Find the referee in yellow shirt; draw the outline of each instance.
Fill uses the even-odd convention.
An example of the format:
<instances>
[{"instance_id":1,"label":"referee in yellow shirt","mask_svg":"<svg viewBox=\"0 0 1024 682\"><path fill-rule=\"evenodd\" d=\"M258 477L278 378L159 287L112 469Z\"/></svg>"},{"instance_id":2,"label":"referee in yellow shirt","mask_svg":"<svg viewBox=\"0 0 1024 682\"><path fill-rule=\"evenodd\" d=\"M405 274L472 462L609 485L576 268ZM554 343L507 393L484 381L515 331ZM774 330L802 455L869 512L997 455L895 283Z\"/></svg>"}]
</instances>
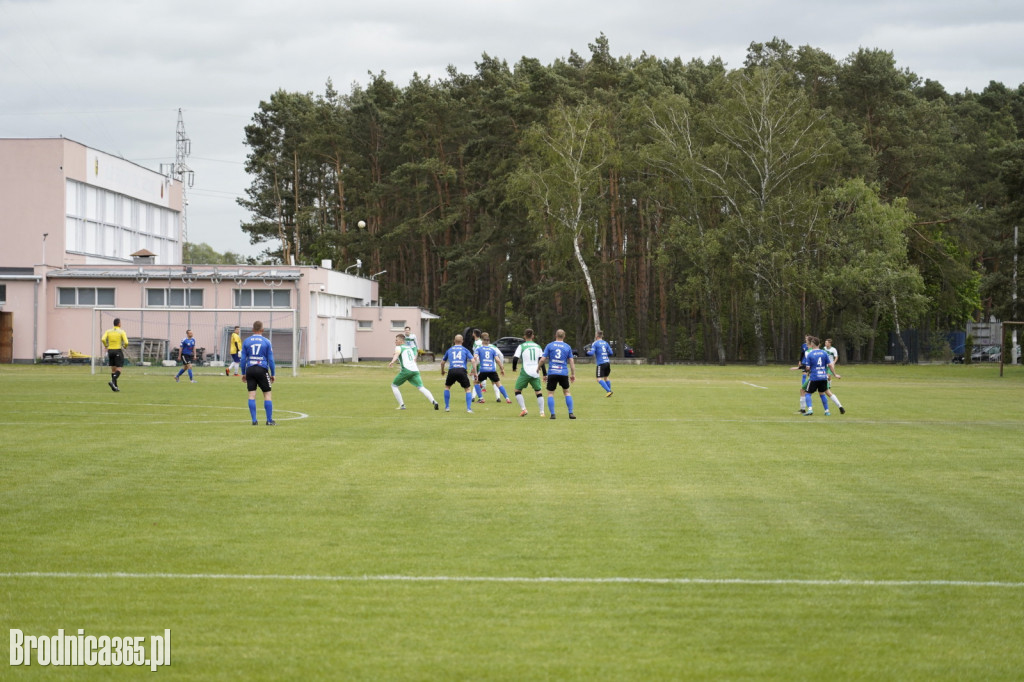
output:
<instances>
[{"instance_id":1,"label":"referee in yellow shirt","mask_svg":"<svg viewBox=\"0 0 1024 682\"><path fill-rule=\"evenodd\" d=\"M119 392L118 381L124 362L124 350L128 344L128 338L125 332L120 327L120 318L114 318L113 327L104 332L100 341L107 350L108 360L111 370L111 379L108 383L112 391Z\"/></svg>"}]
</instances>

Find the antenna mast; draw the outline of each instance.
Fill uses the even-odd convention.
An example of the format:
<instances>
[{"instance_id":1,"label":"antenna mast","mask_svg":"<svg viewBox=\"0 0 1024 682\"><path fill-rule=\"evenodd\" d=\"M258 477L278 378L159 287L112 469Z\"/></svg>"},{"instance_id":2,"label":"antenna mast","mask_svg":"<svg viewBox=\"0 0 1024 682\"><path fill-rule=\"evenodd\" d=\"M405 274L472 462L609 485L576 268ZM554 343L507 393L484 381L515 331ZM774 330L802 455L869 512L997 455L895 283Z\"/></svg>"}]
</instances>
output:
<instances>
[{"instance_id":1,"label":"antenna mast","mask_svg":"<svg viewBox=\"0 0 1024 682\"><path fill-rule=\"evenodd\" d=\"M191 152L191 141L185 131L182 111L179 107L176 134L176 148L175 163L173 169L173 177L182 183L183 200L182 221L182 239L184 243L188 242L187 216L188 206L187 189L192 187L194 183L194 173L185 161Z\"/></svg>"}]
</instances>

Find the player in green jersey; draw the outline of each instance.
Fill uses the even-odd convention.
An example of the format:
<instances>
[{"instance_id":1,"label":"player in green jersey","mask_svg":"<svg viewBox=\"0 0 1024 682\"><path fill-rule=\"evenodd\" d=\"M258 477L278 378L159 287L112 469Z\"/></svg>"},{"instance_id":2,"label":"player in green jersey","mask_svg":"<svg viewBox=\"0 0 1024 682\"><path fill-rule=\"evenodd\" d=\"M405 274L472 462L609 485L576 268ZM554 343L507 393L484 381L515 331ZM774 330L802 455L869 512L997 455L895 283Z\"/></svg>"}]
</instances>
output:
<instances>
[{"instance_id":1,"label":"player in green jersey","mask_svg":"<svg viewBox=\"0 0 1024 682\"><path fill-rule=\"evenodd\" d=\"M407 381L417 388L432 404L435 410L439 410L439 405L430 392L423 385L417 363L418 347L406 343L406 338L404 334L397 334L396 339L396 348L392 360L387 367L392 367L396 362L400 362L400 370L393 380L391 388L399 404L398 410L406 410L399 386Z\"/></svg>"},{"instance_id":2,"label":"player in green jersey","mask_svg":"<svg viewBox=\"0 0 1024 682\"><path fill-rule=\"evenodd\" d=\"M517 363L521 361L522 365L515 386L515 397L521 409L520 417L525 417L528 413L522 391L528 387L532 387L535 392L540 416L544 418L544 400L540 378L541 371L538 362L543 350L534 340L534 331L527 328L524 332L524 342L516 348L512 362L513 371L515 371Z\"/></svg>"}]
</instances>

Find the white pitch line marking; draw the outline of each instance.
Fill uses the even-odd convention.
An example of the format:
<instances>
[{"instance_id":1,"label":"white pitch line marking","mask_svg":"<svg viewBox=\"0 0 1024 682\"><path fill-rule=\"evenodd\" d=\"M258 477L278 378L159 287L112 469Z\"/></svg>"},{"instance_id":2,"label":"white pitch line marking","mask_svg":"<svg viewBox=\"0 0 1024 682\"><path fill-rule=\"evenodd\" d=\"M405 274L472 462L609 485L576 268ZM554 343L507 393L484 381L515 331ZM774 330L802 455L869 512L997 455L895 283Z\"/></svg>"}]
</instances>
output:
<instances>
[{"instance_id":1,"label":"white pitch line marking","mask_svg":"<svg viewBox=\"0 0 1024 682\"><path fill-rule=\"evenodd\" d=\"M441 582L464 583L593 584L712 585L846 587L919 587L1024 588L1024 582L1002 581L880 579L782 579L606 577L602 578L572 577L463 576L361 575L323 575L160 573L107 572L97 573L68 572L2 572L0 579L37 578L72 579L214 580L320 582Z\"/></svg>"},{"instance_id":2,"label":"white pitch line marking","mask_svg":"<svg viewBox=\"0 0 1024 682\"><path fill-rule=\"evenodd\" d=\"M767 387L757 385L749 382L743 381L741 383L755 388L768 390L767 389Z\"/></svg>"},{"instance_id":3,"label":"white pitch line marking","mask_svg":"<svg viewBox=\"0 0 1024 682\"><path fill-rule=\"evenodd\" d=\"M171 405L163 403L156 404L152 403L133 403L132 407L148 407L159 408L162 413L171 408L185 408L192 409L242 411L248 414L248 406L202 405ZM25 402L44 403L50 405L86 405L92 407L99 405L114 405L122 402L115 400L106 401L23 401ZM290 421L310 418L308 414L297 411L274 407L274 417L282 413L296 416L282 418L281 421ZM193 421L189 423L236 423L233 417L229 420L213 420ZM143 423L149 425L154 424L177 423L173 421L138 421L135 423ZM68 416L87 416L92 413L67 415ZM20 424L17 422L0 422L2 424ZM262 411L262 405L258 406Z\"/></svg>"}]
</instances>

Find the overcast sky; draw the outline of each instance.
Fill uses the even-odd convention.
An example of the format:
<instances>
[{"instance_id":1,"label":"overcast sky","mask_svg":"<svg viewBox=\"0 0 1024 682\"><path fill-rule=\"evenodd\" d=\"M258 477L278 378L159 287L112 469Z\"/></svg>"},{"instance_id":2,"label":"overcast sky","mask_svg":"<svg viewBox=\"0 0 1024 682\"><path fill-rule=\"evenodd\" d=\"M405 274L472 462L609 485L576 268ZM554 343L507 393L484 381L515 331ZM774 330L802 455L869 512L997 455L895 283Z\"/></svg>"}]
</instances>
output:
<instances>
[{"instance_id":1,"label":"overcast sky","mask_svg":"<svg viewBox=\"0 0 1024 682\"><path fill-rule=\"evenodd\" d=\"M893 51L898 66L941 83L949 92L980 91L992 80L1014 89L1024 81L1024 3L1020 0L791 0L577 0L381 0L356 3L345 0L203 0L0 0L0 137L65 137L154 169L174 161L177 117L181 108L193 155L186 161L195 172L188 210L188 239L224 251L255 255L263 249L250 245L238 225L248 216L234 202L249 184L244 169L243 129L261 102L278 89L321 94L328 77L343 94L355 83L366 85L368 72L383 72L400 87L413 75L444 77L447 65L471 74L483 52L514 65L524 55L548 64L575 51L586 58L594 38L605 33L613 56L649 54L661 58L722 59L730 69L741 66L749 44L779 37L794 46L811 45L842 60L861 47Z\"/></svg>"}]
</instances>

